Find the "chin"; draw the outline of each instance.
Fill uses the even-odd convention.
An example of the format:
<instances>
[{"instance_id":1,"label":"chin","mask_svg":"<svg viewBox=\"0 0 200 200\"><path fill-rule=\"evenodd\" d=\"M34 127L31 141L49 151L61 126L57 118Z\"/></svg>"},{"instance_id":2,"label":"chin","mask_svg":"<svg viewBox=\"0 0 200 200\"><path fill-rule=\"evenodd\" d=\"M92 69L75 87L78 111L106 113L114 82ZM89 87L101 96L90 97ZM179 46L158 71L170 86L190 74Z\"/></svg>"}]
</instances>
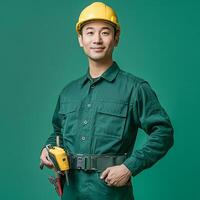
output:
<instances>
[{"instance_id":1,"label":"chin","mask_svg":"<svg viewBox=\"0 0 200 200\"><path fill-rule=\"evenodd\" d=\"M89 55L88 56L91 60L98 61L102 60L106 58L104 55L92 55L94 56Z\"/></svg>"}]
</instances>

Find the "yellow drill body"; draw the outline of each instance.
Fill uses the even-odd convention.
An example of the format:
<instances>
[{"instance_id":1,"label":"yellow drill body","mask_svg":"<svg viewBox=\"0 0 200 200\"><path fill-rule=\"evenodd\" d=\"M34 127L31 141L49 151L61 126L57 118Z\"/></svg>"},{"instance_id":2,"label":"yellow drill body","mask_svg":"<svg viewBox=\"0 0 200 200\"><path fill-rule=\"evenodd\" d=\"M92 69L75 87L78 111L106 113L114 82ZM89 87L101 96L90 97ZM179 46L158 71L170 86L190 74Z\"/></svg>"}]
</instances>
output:
<instances>
[{"instance_id":1,"label":"yellow drill body","mask_svg":"<svg viewBox=\"0 0 200 200\"><path fill-rule=\"evenodd\" d=\"M64 171L68 171L69 169L69 163L66 152L64 151L65 150L59 147L55 146L54 147L50 147L48 150L50 159L51 159L56 169L62 172Z\"/></svg>"}]
</instances>

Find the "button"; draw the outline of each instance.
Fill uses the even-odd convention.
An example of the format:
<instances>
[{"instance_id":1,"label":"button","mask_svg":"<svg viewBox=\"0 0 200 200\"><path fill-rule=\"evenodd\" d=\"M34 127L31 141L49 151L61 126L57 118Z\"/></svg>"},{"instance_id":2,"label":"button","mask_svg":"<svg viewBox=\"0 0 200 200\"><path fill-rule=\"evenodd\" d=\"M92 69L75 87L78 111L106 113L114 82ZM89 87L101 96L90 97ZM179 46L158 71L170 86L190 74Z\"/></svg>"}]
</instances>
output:
<instances>
[{"instance_id":1,"label":"button","mask_svg":"<svg viewBox=\"0 0 200 200\"><path fill-rule=\"evenodd\" d=\"M86 121L85 119L83 123L86 125L88 123L87 119Z\"/></svg>"},{"instance_id":2,"label":"button","mask_svg":"<svg viewBox=\"0 0 200 200\"><path fill-rule=\"evenodd\" d=\"M83 140L87 139L83 136L81 138L81 140L85 141Z\"/></svg>"},{"instance_id":3,"label":"button","mask_svg":"<svg viewBox=\"0 0 200 200\"><path fill-rule=\"evenodd\" d=\"M87 103L87 107L91 107L91 106L90 102L88 105Z\"/></svg>"}]
</instances>

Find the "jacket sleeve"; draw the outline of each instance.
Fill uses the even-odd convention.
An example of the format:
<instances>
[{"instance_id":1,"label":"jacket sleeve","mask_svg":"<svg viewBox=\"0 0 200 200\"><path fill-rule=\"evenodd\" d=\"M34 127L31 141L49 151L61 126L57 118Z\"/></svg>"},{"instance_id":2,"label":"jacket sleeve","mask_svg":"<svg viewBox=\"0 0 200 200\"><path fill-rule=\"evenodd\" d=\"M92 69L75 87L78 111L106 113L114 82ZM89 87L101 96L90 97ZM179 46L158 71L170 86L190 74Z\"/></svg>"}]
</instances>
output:
<instances>
[{"instance_id":1,"label":"jacket sleeve","mask_svg":"<svg viewBox=\"0 0 200 200\"><path fill-rule=\"evenodd\" d=\"M57 102L55 110L53 116L52 121L53 131L48 138L44 146L48 145L46 144L51 144L52 146L56 146L56 136L59 136L59 141L60 147L64 148L63 147L63 136L61 131L62 127L62 116L63 115L59 114L60 106L60 97L59 97Z\"/></svg>"},{"instance_id":2,"label":"jacket sleeve","mask_svg":"<svg viewBox=\"0 0 200 200\"><path fill-rule=\"evenodd\" d=\"M170 120L166 112L161 106L157 97L155 93L147 82L143 82L138 86L134 102L133 114L135 118L139 128L143 129L149 136L148 139L141 149L136 150L132 152L130 156L124 163L131 172L133 177L145 169L150 167L163 157L173 145L174 141L173 132L173 128L171 124Z\"/></svg>"}]
</instances>

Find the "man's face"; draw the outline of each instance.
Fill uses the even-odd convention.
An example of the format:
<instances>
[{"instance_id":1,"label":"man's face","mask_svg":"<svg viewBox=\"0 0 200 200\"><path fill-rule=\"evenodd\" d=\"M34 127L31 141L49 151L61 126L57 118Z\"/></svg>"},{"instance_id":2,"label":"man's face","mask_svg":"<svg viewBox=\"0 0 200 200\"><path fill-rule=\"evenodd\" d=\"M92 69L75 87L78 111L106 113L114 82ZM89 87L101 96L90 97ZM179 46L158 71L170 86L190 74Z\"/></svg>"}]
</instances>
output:
<instances>
[{"instance_id":1,"label":"man's face","mask_svg":"<svg viewBox=\"0 0 200 200\"><path fill-rule=\"evenodd\" d=\"M89 58L90 59L96 61L103 61L112 58L112 54L114 47L118 45L117 44L119 39L119 32L117 32L114 37L114 27L111 25L105 22L101 21L94 21L88 23L83 26L82 31L82 35L78 34L80 35L78 37L80 46L83 47L85 53Z\"/></svg>"}]
</instances>

